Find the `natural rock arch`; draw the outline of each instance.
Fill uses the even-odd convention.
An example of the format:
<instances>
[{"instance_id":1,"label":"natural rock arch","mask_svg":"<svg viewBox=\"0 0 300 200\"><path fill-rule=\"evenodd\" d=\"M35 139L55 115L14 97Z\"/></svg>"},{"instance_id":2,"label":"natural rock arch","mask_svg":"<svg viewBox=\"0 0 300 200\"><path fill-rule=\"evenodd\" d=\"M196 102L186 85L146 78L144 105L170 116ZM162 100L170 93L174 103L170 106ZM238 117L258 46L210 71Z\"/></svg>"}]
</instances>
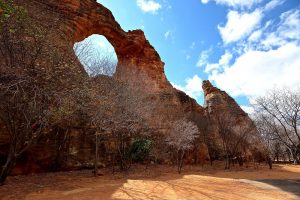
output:
<instances>
[{"instance_id":1,"label":"natural rock arch","mask_svg":"<svg viewBox=\"0 0 300 200\"><path fill-rule=\"evenodd\" d=\"M103 35L113 46L117 55L118 61L117 70L114 77L130 82L137 82L132 79L139 79L147 92L153 94L153 98L168 102L168 108L175 110L182 110L186 111L187 115L194 112L202 115L203 109L196 101L188 96L184 93L175 89L166 78L164 71L164 65L158 53L145 37L143 30L124 31L115 19L110 11L95 0L17 0L20 4L26 7L30 14L36 21L41 22L47 26L52 26L56 27L48 40L55 42L57 46L62 46L63 51L68 51L76 60L73 48L74 43L80 41L93 34ZM67 64L70 65L75 65L83 71L80 62Z\"/></svg>"},{"instance_id":2,"label":"natural rock arch","mask_svg":"<svg viewBox=\"0 0 300 200\"><path fill-rule=\"evenodd\" d=\"M103 35L94 34L77 43L75 43L73 48L76 55L90 77L94 77L100 75L112 76L115 74L118 61L116 53L112 45Z\"/></svg>"},{"instance_id":3,"label":"natural rock arch","mask_svg":"<svg viewBox=\"0 0 300 200\"><path fill-rule=\"evenodd\" d=\"M124 31L115 19L110 11L95 0L18 0L18 3L26 6L30 14L37 21L44 23L47 27L52 25L56 27L53 34L58 45L67 42L69 46L69 50L73 50L74 43L81 41L89 36L93 34L104 35L114 48L118 59L118 64L115 76L119 78L125 78L124 74L128 73L130 74L143 72L145 74L149 77L147 84L152 83L150 84L154 85L153 89L161 90L162 89L173 90L172 86L166 78L164 71L164 64L161 60L160 56L146 38L142 30ZM63 34L63 36L58 36L58 34Z\"/></svg>"},{"instance_id":4,"label":"natural rock arch","mask_svg":"<svg viewBox=\"0 0 300 200\"><path fill-rule=\"evenodd\" d=\"M71 24L66 31L70 38L72 43L80 41L93 34L104 35L114 48L119 62L118 63L116 75L118 76L128 70L123 67L130 68L132 70L141 70L150 75L150 77L154 78L161 83L160 87L170 86L169 82L166 79L164 72L164 64L161 60L159 55L153 47L145 37L144 33L140 30L136 30L125 32L115 20L111 12L100 4L95 1L66 0L62 1L56 1L55 5L62 5L64 8L72 18Z\"/></svg>"},{"instance_id":5,"label":"natural rock arch","mask_svg":"<svg viewBox=\"0 0 300 200\"><path fill-rule=\"evenodd\" d=\"M191 98L184 93L173 88L165 76L164 71L164 65L155 49L153 48L145 37L143 31L137 30L125 32L115 20L111 12L100 4L93 0L15 0L16 3L26 7L34 22L43 26L49 29L49 35L46 36L49 43L47 50L58 49L58 53L63 59L63 63L64 71L71 71L79 75L79 77L86 77L81 65L76 58L73 49L74 43L80 41L93 34L104 35L113 46L118 58L118 62L117 71L114 78L124 79L129 82L134 82L138 74L145 75L139 84L143 86L148 91L142 91L152 97L143 101L145 105L150 101L157 101L161 108L153 107L153 112L158 115L165 116L170 122L170 116L176 118L176 112L179 111L192 120L201 128L201 126L209 126L213 132L217 126L207 116L209 110L216 112L223 110L227 112L236 111L236 116L243 120L243 118L250 119L240 108L226 93L212 86L209 82L205 82L203 86L207 107L205 108L197 104L195 100ZM81 146L88 145L81 137L85 135L78 130L72 132L74 135L74 140L83 151L79 156L84 159L88 159L89 154L88 149ZM39 153L49 158L42 158L43 160L52 159L51 153L46 154L48 148L50 152L53 148L49 145L38 145L36 148L40 150L30 152L33 158L42 159L35 154ZM68 74L59 74L58 81ZM207 119L207 125L201 125L202 120ZM46 63L47 59L39 61ZM35 168L31 170L37 171ZM60 87L65 87L61 84ZM34 161L29 162L34 164Z\"/></svg>"}]
</instances>

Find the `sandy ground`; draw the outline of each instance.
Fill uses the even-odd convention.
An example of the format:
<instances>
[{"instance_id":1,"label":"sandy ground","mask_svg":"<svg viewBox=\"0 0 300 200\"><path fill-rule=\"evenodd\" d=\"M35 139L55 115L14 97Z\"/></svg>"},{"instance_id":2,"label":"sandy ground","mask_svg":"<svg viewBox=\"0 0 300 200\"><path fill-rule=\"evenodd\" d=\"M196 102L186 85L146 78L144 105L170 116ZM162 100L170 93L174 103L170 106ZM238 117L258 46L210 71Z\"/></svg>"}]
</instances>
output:
<instances>
[{"instance_id":1,"label":"sandy ground","mask_svg":"<svg viewBox=\"0 0 300 200\"><path fill-rule=\"evenodd\" d=\"M57 200L68 199L77 200L81 199L86 200L131 199L160 199L181 200L185 199L189 200L200 199L221 199L239 200L243 199L260 200L264 199L268 200L279 199L289 200L290 199L300 199L300 166L286 165L275 165L273 170L269 170L266 166L259 166L257 170L252 167L248 168L236 168L229 171L224 171L221 166L209 167L211 166L186 166L182 174L177 174L175 168L172 167L151 165L147 170L144 166L135 166L127 173L119 173L112 175L110 170L103 170L105 176L94 177L91 171L63 172L57 173L36 174L32 175L9 177L6 185L0 187L0 199Z\"/></svg>"}]
</instances>

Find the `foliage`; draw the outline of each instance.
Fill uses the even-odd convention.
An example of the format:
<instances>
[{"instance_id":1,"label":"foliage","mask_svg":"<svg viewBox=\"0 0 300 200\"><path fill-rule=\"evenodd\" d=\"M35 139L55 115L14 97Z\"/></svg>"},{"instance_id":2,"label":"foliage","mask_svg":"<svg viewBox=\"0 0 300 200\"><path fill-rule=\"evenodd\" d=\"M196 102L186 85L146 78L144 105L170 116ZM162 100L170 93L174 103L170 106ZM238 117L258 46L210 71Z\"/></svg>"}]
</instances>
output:
<instances>
[{"instance_id":1,"label":"foliage","mask_svg":"<svg viewBox=\"0 0 300 200\"><path fill-rule=\"evenodd\" d=\"M137 162L146 161L144 160L148 159L151 149L152 145L152 141L148 139L138 139L140 140L135 140L130 147L129 152L130 155L133 161Z\"/></svg>"},{"instance_id":2,"label":"foliage","mask_svg":"<svg viewBox=\"0 0 300 200\"><path fill-rule=\"evenodd\" d=\"M12 0L0 0L0 22L1 24L6 23L10 20L15 20L13 21L17 24L23 23L22 22L28 18L27 10L23 7L14 5L14 1ZM10 28L10 32L14 32L16 27L8 27Z\"/></svg>"}]
</instances>

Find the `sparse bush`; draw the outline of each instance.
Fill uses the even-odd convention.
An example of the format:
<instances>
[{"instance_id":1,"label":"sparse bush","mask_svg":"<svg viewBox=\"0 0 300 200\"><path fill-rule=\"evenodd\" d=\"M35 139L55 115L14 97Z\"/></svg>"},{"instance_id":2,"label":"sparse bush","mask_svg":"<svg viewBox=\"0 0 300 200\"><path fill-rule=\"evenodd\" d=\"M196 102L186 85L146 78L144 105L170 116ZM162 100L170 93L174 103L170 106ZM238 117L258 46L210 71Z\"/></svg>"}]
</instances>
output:
<instances>
[{"instance_id":1,"label":"sparse bush","mask_svg":"<svg viewBox=\"0 0 300 200\"><path fill-rule=\"evenodd\" d=\"M135 140L132 144L129 151L131 157L133 161L138 162L140 162L148 160L152 145L152 141L148 139L137 139L139 140Z\"/></svg>"},{"instance_id":2,"label":"sparse bush","mask_svg":"<svg viewBox=\"0 0 300 200\"><path fill-rule=\"evenodd\" d=\"M197 126L192 122L184 118L183 118L172 123L171 126L170 130L167 136L167 144L172 148L173 148L176 154L176 155L177 170L180 174L182 169L184 156L187 150L189 150L193 148L193 143L196 137L198 137L199 132Z\"/></svg>"}]
</instances>

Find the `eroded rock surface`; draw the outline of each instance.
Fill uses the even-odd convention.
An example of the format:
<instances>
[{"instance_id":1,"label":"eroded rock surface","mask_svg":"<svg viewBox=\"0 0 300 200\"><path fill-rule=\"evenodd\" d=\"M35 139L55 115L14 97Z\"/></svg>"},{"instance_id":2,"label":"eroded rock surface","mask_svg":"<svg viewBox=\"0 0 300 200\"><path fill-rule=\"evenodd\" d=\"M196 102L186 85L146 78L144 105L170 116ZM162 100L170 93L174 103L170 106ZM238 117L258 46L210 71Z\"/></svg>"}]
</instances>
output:
<instances>
[{"instance_id":1,"label":"eroded rock surface","mask_svg":"<svg viewBox=\"0 0 300 200\"><path fill-rule=\"evenodd\" d=\"M206 79L203 83L202 87L204 92L204 97L205 103L204 101L204 106L208 113L212 113L210 114L224 112L229 113L235 116L236 117L248 117L247 115L240 107L233 98L226 93L226 92L219 89L215 87L207 80Z\"/></svg>"},{"instance_id":2,"label":"eroded rock surface","mask_svg":"<svg viewBox=\"0 0 300 200\"><path fill-rule=\"evenodd\" d=\"M115 78L126 81L130 84L138 84L144 86L144 92L151 95L161 106L158 108L153 108L156 114L172 118L177 112L182 112L192 120L196 122L200 129L204 125L199 122L206 118L209 113L224 110L238 116L248 117L231 97L224 92L212 86L210 82L204 81L203 86L205 97L205 109L184 93L175 89L166 78L164 71L164 64L157 52L145 37L143 31L137 30L127 32L122 29L109 10L94 0L18 0L17 3L27 8L29 14L36 22L41 24L49 29L50 34L47 36L52 45L60 47L62 52L68 55L70 62L65 64L66 68L73 66L70 69L78 71L84 76L86 75L81 65L77 59L73 51L74 42L78 42L93 34L99 34L105 36L114 48L118 58L118 64ZM55 162L53 156L58 153L53 151L55 143L48 143L44 143L25 155L22 161L23 165L18 165L19 173L26 173L47 170ZM92 158L93 148L91 142L84 135L84 131L76 128L70 132L72 148L70 146L72 158L78 157L76 162L71 162L72 167L79 168L87 164Z\"/></svg>"}]
</instances>

